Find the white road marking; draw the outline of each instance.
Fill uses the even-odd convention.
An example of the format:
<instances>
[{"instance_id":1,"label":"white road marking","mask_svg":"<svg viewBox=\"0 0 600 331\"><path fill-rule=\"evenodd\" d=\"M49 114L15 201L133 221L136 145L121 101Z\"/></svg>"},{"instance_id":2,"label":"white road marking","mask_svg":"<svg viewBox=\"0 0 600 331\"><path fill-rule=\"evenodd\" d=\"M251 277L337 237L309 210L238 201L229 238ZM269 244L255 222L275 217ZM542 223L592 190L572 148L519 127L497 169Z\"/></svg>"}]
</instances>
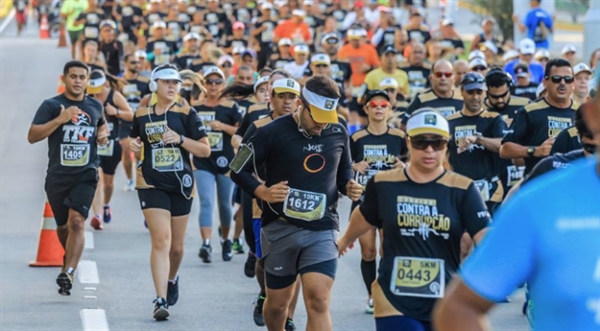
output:
<instances>
[{"instance_id":1,"label":"white road marking","mask_svg":"<svg viewBox=\"0 0 600 331\"><path fill-rule=\"evenodd\" d=\"M95 287L84 287L84 291L97 291L97 288Z\"/></svg>"},{"instance_id":2,"label":"white road marking","mask_svg":"<svg viewBox=\"0 0 600 331\"><path fill-rule=\"evenodd\" d=\"M105 311L102 309L82 309L80 312L80 316L82 321L83 329L85 331L109 331L109 329Z\"/></svg>"},{"instance_id":3,"label":"white road marking","mask_svg":"<svg viewBox=\"0 0 600 331\"><path fill-rule=\"evenodd\" d=\"M7 16L2 24L1 26L0 24L0 34L5 30L14 18L16 14L16 10L13 8Z\"/></svg>"},{"instance_id":4,"label":"white road marking","mask_svg":"<svg viewBox=\"0 0 600 331\"><path fill-rule=\"evenodd\" d=\"M97 296L87 295L83 297L85 298L83 299L91 299L96 300L97 298Z\"/></svg>"},{"instance_id":5,"label":"white road marking","mask_svg":"<svg viewBox=\"0 0 600 331\"><path fill-rule=\"evenodd\" d=\"M84 233L85 239L85 244L84 248L87 249L94 249L94 237L93 232L89 231L85 231Z\"/></svg>"},{"instance_id":6,"label":"white road marking","mask_svg":"<svg viewBox=\"0 0 600 331\"><path fill-rule=\"evenodd\" d=\"M77 275L80 283L85 284L99 284L99 279L97 265L95 261L83 260L79 262Z\"/></svg>"}]
</instances>

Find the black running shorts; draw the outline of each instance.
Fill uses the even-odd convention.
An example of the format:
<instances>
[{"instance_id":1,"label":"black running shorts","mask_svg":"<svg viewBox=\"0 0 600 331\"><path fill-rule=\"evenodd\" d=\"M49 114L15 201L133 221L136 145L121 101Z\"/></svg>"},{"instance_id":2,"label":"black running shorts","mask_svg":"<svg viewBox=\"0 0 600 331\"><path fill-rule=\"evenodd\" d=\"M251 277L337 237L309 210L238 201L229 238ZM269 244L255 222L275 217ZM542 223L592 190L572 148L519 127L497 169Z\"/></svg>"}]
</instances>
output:
<instances>
[{"instance_id":1,"label":"black running shorts","mask_svg":"<svg viewBox=\"0 0 600 331\"><path fill-rule=\"evenodd\" d=\"M114 141L113 146L113 151L112 156L100 156L100 166L104 174L111 175L115 175L116 169L122 158L122 148L119 141Z\"/></svg>"},{"instance_id":2,"label":"black running shorts","mask_svg":"<svg viewBox=\"0 0 600 331\"><path fill-rule=\"evenodd\" d=\"M191 210L193 199L188 199L178 192L170 192L159 189L138 189L138 196L140 203L141 210L154 208L158 209L162 209L170 211L172 217L188 215Z\"/></svg>"},{"instance_id":3,"label":"black running shorts","mask_svg":"<svg viewBox=\"0 0 600 331\"><path fill-rule=\"evenodd\" d=\"M56 222L57 226L63 226L67 224L69 209L73 209L87 219L92 201L94 197L99 178L97 169L90 168L74 176L48 174L45 183L45 189L48 201L52 209Z\"/></svg>"}]
</instances>

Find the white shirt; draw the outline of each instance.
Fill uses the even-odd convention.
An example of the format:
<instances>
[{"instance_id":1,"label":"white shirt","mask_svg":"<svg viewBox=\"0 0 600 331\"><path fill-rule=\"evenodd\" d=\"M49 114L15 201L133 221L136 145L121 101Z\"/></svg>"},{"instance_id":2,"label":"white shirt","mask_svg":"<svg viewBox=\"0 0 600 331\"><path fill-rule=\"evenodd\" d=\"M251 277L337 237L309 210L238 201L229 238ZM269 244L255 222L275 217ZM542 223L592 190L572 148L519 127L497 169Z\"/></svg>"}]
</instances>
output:
<instances>
[{"instance_id":1,"label":"white shirt","mask_svg":"<svg viewBox=\"0 0 600 331\"><path fill-rule=\"evenodd\" d=\"M300 79L303 77L305 69L308 67L309 63L307 60L304 64L299 65L294 61L288 63L284 65L283 69L289 73L293 79Z\"/></svg>"}]
</instances>

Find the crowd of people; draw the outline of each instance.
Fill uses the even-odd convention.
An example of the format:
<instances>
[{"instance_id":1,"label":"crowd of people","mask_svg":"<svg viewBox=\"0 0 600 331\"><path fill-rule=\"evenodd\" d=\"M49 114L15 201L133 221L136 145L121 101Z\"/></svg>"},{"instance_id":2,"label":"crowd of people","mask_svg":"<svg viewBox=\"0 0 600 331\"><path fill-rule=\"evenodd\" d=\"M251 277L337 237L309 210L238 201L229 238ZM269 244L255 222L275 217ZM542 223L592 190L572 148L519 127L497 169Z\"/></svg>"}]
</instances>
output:
<instances>
[{"instance_id":1,"label":"crowd of people","mask_svg":"<svg viewBox=\"0 0 600 331\"><path fill-rule=\"evenodd\" d=\"M567 270L574 262L555 262L545 248L556 234L543 232L544 215L569 217L568 203L550 193L548 210L531 211L542 203L534 194L550 182L569 190L578 172L566 170L564 178L549 172L595 154L599 136L595 125L596 74L600 50L586 63L578 61L577 49L569 44L558 54L550 54L540 32L517 42L515 50L498 36L494 18L487 16L468 50L448 17L434 22L427 17L426 2L375 0L276 0L252 1L178 0L122 1L68 0L60 7L71 42L73 59L63 68L64 93L44 101L35 116L27 139L32 143L48 138L49 162L45 188L57 221L59 238L66 251L63 269L57 279L61 295L70 295L74 273L83 250L83 227L89 215L93 229L102 230L113 218L114 177L121 165L127 180L126 191L136 190L152 243L150 262L156 295L153 318L166 321L179 296L179 268L182 260L185 232L195 194L199 203L199 257L203 263L213 263L212 222L215 205L218 211L221 260L230 261L235 254L248 254L243 273L258 280L257 298L253 314L254 323L270 330L295 330L294 314L300 290L308 312L307 330L332 330L329 302L339 259L358 240L361 252L360 268L365 288L365 313L374 315L377 330L463 329L483 322L480 315L526 282L529 294L523 310L535 325L553 326L558 318L546 310L562 306L539 283L561 286L532 269L536 266ZM585 189L565 201L591 201L573 217L599 217L596 160L572 168L588 170ZM353 200L349 225L341 236L338 202L342 194ZM551 21L529 17L518 29L551 30ZM580 308L578 326L594 326L594 311ZM593 282L568 280L586 291L594 293ZM500 226L486 236L492 220ZM570 293L562 292L560 299L568 303ZM460 313L478 315L468 322ZM489 280L505 274L502 284Z\"/></svg>"}]
</instances>

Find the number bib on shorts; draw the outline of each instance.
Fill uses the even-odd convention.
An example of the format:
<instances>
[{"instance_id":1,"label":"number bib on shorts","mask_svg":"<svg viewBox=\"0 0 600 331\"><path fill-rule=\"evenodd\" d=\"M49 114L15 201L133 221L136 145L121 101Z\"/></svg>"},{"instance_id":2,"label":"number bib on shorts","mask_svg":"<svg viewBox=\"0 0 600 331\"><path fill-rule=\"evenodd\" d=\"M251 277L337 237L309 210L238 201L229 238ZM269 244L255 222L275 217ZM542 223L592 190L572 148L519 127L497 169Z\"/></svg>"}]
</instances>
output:
<instances>
[{"instance_id":1,"label":"number bib on shorts","mask_svg":"<svg viewBox=\"0 0 600 331\"><path fill-rule=\"evenodd\" d=\"M474 181L475 187L477 188L481 195L484 202L489 201L490 197L489 190L490 192L490 186L487 180L476 180L478 181Z\"/></svg>"},{"instance_id":2,"label":"number bib on shorts","mask_svg":"<svg viewBox=\"0 0 600 331\"><path fill-rule=\"evenodd\" d=\"M325 194L311 192L293 189L290 189L290 193L284 202L283 210L286 216L307 221L315 221L323 218L325 212L327 199Z\"/></svg>"},{"instance_id":3,"label":"number bib on shorts","mask_svg":"<svg viewBox=\"0 0 600 331\"><path fill-rule=\"evenodd\" d=\"M208 135L209 142L211 149L211 151L222 151L223 149L223 133L221 132L207 132L207 137Z\"/></svg>"},{"instance_id":4,"label":"number bib on shorts","mask_svg":"<svg viewBox=\"0 0 600 331\"><path fill-rule=\"evenodd\" d=\"M364 174L361 173L357 171L355 175L355 181L359 184L363 186L364 189L371 178L377 174L378 170L368 169L367 169Z\"/></svg>"},{"instance_id":5,"label":"number bib on shorts","mask_svg":"<svg viewBox=\"0 0 600 331\"><path fill-rule=\"evenodd\" d=\"M179 148L160 148L152 150L152 168L160 172L170 172L179 171L183 170L183 162L180 150Z\"/></svg>"},{"instance_id":6,"label":"number bib on shorts","mask_svg":"<svg viewBox=\"0 0 600 331\"><path fill-rule=\"evenodd\" d=\"M61 144L61 165L66 166L75 167L79 167L87 165L89 161L90 149L90 144Z\"/></svg>"},{"instance_id":7,"label":"number bib on shorts","mask_svg":"<svg viewBox=\"0 0 600 331\"><path fill-rule=\"evenodd\" d=\"M420 258L396 256L394 260L394 266L392 276L390 283L390 291L394 294L400 296L424 297L429 298L441 298L444 296L445 282L445 276L444 261L440 259Z\"/></svg>"},{"instance_id":8,"label":"number bib on shorts","mask_svg":"<svg viewBox=\"0 0 600 331\"><path fill-rule=\"evenodd\" d=\"M99 144L97 154L100 156L113 156L114 150L114 140L109 140L107 144L104 146L100 146Z\"/></svg>"}]
</instances>

